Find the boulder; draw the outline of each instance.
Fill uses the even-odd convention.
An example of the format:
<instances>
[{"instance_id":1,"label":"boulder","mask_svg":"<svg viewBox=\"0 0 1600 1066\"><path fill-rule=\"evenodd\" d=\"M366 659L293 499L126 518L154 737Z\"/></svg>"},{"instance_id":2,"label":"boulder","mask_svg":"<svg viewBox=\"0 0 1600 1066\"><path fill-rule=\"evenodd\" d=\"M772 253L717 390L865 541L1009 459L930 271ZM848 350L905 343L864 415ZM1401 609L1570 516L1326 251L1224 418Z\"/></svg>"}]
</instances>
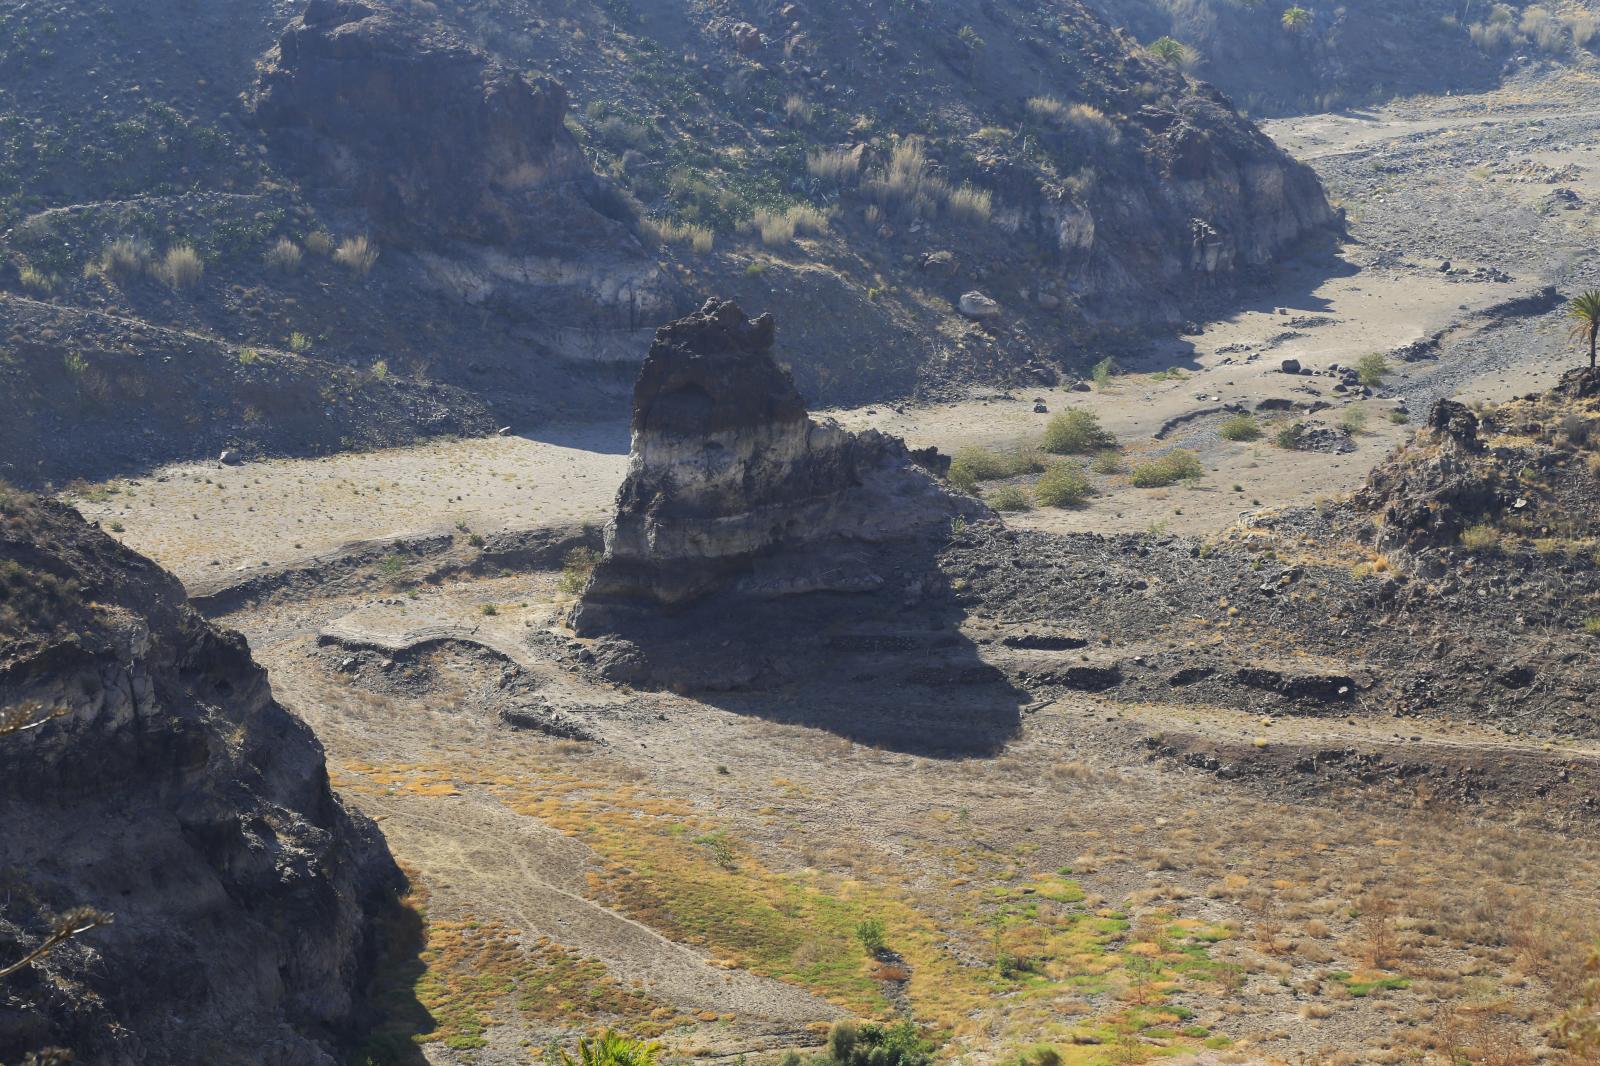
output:
<instances>
[{"instance_id":1,"label":"boulder","mask_svg":"<svg viewBox=\"0 0 1600 1066\"><path fill-rule=\"evenodd\" d=\"M1302 370L1302 365L1297 359L1287 358L1281 362L1281 371L1286 374L1295 375L1299 375Z\"/></svg>"},{"instance_id":2,"label":"boulder","mask_svg":"<svg viewBox=\"0 0 1600 1066\"><path fill-rule=\"evenodd\" d=\"M958 307L961 314L971 319L980 320L995 318L1001 313L1000 305L994 300L980 292L970 291L960 297Z\"/></svg>"}]
</instances>

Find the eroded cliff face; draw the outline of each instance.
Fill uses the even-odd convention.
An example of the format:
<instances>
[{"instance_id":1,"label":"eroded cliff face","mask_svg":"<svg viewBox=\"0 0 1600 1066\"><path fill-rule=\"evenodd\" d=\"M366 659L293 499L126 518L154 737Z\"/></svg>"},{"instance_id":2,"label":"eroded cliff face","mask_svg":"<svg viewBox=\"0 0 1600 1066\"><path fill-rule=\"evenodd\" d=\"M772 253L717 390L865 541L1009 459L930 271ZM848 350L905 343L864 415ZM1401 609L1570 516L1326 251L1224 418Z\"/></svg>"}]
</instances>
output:
<instances>
[{"instance_id":1,"label":"eroded cliff face","mask_svg":"<svg viewBox=\"0 0 1600 1066\"><path fill-rule=\"evenodd\" d=\"M710 301L701 311L658 330L635 389L630 467L606 533L605 552L573 617L576 630L586 634L606 632L624 615L679 610L717 594L733 600L769 600L812 593L852 593L882 590L892 579L871 557L873 548L945 532L952 517L987 513L978 502L947 492L927 467L937 467L937 456L911 454L902 442L874 431L858 434L809 418L792 381L770 356L776 328L770 315L751 322L734 303Z\"/></svg>"},{"instance_id":2,"label":"eroded cliff face","mask_svg":"<svg viewBox=\"0 0 1600 1066\"><path fill-rule=\"evenodd\" d=\"M673 288L630 231L613 192L592 170L565 122L569 94L556 80L514 72L437 25L425 25L392 8L365 0L311 0L302 16L291 22L265 64L253 102L254 113L288 168L307 178L319 199L360 209L382 244L414 251L437 287L475 306L489 307L537 330L535 336L569 357L605 357L607 351L587 352L562 330L626 327L667 310Z\"/></svg>"},{"instance_id":3,"label":"eroded cliff face","mask_svg":"<svg viewBox=\"0 0 1600 1066\"><path fill-rule=\"evenodd\" d=\"M303 724L279 706L241 636L214 628L191 609L177 579L88 526L72 509L7 491L0 498L0 704L65 712L38 729L0 739L0 869L7 887L0 910L0 963L18 958L42 938L52 914L87 905L115 914L115 923L69 943L0 984L0 1061L15 1062L44 1046L67 1047L82 1062L109 1066L332 1065L334 1038L349 1024L369 943L368 912L399 877L373 825L346 810L330 789L321 747Z\"/></svg>"}]
</instances>

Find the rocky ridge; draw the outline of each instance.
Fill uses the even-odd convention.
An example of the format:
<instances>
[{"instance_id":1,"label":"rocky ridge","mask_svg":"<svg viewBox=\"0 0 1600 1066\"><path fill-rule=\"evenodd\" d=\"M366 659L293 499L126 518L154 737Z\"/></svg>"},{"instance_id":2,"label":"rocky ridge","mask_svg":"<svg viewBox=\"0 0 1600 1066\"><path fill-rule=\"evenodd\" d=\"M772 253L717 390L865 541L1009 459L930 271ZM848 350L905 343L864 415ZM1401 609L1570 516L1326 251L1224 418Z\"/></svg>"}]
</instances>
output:
<instances>
[{"instance_id":1,"label":"rocky ridge","mask_svg":"<svg viewBox=\"0 0 1600 1066\"><path fill-rule=\"evenodd\" d=\"M7 903L0 915L0 960L9 962L39 943L54 915L82 905L113 913L115 922L63 946L0 984L0 1061L13 1062L45 1047L67 1048L82 1062L119 1066L187 1066L224 1061L261 1066L332 1066L335 1044L357 1019L355 996L373 948L369 914L400 877L373 825L348 811L330 789L321 747L306 727L278 704L241 636L212 627L189 607L177 579L88 526L69 508L5 490L0 508L0 705L60 712L40 727L0 740L0 800L6 828L0 839Z\"/></svg>"}]
</instances>

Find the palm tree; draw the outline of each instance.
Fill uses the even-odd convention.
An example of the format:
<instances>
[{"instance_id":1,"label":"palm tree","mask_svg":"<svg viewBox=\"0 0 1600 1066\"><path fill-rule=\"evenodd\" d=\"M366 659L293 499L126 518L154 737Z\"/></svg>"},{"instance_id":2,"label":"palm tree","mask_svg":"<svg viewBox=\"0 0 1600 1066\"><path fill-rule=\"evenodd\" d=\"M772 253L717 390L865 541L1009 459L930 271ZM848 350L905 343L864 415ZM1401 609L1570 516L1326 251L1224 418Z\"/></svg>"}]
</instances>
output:
<instances>
[{"instance_id":1,"label":"palm tree","mask_svg":"<svg viewBox=\"0 0 1600 1066\"><path fill-rule=\"evenodd\" d=\"M559 1053L564 1066L656 1066L660 1045L625 1037L609 1028L597 1037L579 1039L577 1060L563 1049Z\"/></svg>"},{"instance_id":2,"label":"palm tree","mask_svg":"<svg viewBox=\"0 0 1600 1066\"><path fill-rule=\"evenodd\" d=\"M1572 322L1570 333L1571 339L1587 343L1589 350L1590 368L1595 368L1597 364L1597 344L1600 344L1600 290L1588 290L1575 297L1569 305L1567 316Z\"/></svg>"},{"instance_id":3,"label":"palm tree","mask_svg":"<svg viewBox=\"0 0 1600 1066\"><path fill-rule=\"evenodd\" d=\"M1182 43L1170 36L1164 36L1147 45L1147 50L1153 57L1166 64L1175 65L1182 62L1186 53L1186 48Z\"/></svg>"},{"instance_id":4,"label":"palm tree","mask_svg":"<svg viewBox=\"0 0 1600 1066\"><path fill-rule=\"evenodd\" d=\"M1313 16L1309 10L1296 5L1285 10L1280 18L1284 28L1292 32L1300 32L1310 27Z\"/></svg>"}]
</instances>

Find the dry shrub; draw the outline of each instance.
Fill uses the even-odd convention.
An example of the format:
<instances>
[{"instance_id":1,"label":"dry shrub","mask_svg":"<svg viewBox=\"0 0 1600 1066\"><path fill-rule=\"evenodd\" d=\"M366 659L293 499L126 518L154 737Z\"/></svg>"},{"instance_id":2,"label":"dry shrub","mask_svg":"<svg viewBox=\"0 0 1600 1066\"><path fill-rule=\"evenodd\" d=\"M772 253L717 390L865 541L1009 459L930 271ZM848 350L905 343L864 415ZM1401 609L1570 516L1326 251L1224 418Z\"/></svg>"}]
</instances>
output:
<instances>
[{"instance_id":1,"label":"dry shrub","mask_svg":"<svg viewBox=\"0 0 1600 1066\"><path fill-rule=\"evenodd\" d=\"M812 176L844 185L853 183L860 175L861 153L848 149L820 149L807 153L807 172Z\"/></svg>"},{"instance_id":2,"label":"dry shrub","mask_svg":"<svg viewBox=\"0 0 1600 1066\"><path fill-rule=\"evenodd\" d=\"M333 256L335 261L360 276L365 276L371 272L379 256L379 251L364 234L341 241Z\"/></svg>"},{"instance_id":3,"label":"dry shrub","mask_svg":"<svg viewBox=\"0 0 1600 1066\"><path fill-rule=\"evenodd\" d=\"M641 232L658 244L666 243L687 245L697 253L704 254L711 252L715 244L715 233L709 227L663 219L642 218L640 223Z\"/></svg>"},{"instance_id":4,"label":"dry shrub","mask_svg":"<svg viewBox=\"0 0 1600 1066\"><path fill-rule=\"evenodd\" d=\"M272 244L264 254L264 261L268 268L285 274L296 273L300 268L303 256L301 248L293 241L286 237L281 237Z\"/></svg>"},{"instance_id":5,"label":"dry shrub","mask_svg":"<svg viewBox=\"0 0 1600 1066\"><path fill-rule=\"evenodd\" d=\"M750 224L760 235L763 244L773 248L791 242L798 233L820 234L826 232L828 225L828 214L810 205L800 204L781 212L765 209L757 209Z\"/></svg>"},{"instance_id":6,"label":"dry shrub","mask_svg":"<svg viewBox=\"0 0 1600 1066\"><path fill-rule=\"evenodd\" d=\"M104 248L99 258L99 267L103 274L119 277L131 277L148 269L153 257L153 253L148 243L134 238L123 237Z\"/></svg>"},{"instance_id":7,"label":"dry shrub","mask_svg":"<svg viewBox=\"0 0 1600 1066\"><path fill-rule=\"evenodd\" d=\"M162 280L174 289L186 289L198 285L203 278L205 265L198 252L191 245L177 245L168 250L159 267L158 273Z\"/></svg>"},{"instance_id":8,"label":"dry shrub","mask_svg":"<svg viewBox=\"0 0 1600 1066\"><path fill-rule=\"evenodd\" d=\"M1396 933L1396 916L1399 908L1392 896L1382 893L1373 893L1361 900L1359 919L1362 958L1373 969L1385 969L1398 957L1399 945Z\"/></svg>"}]
</instances>

